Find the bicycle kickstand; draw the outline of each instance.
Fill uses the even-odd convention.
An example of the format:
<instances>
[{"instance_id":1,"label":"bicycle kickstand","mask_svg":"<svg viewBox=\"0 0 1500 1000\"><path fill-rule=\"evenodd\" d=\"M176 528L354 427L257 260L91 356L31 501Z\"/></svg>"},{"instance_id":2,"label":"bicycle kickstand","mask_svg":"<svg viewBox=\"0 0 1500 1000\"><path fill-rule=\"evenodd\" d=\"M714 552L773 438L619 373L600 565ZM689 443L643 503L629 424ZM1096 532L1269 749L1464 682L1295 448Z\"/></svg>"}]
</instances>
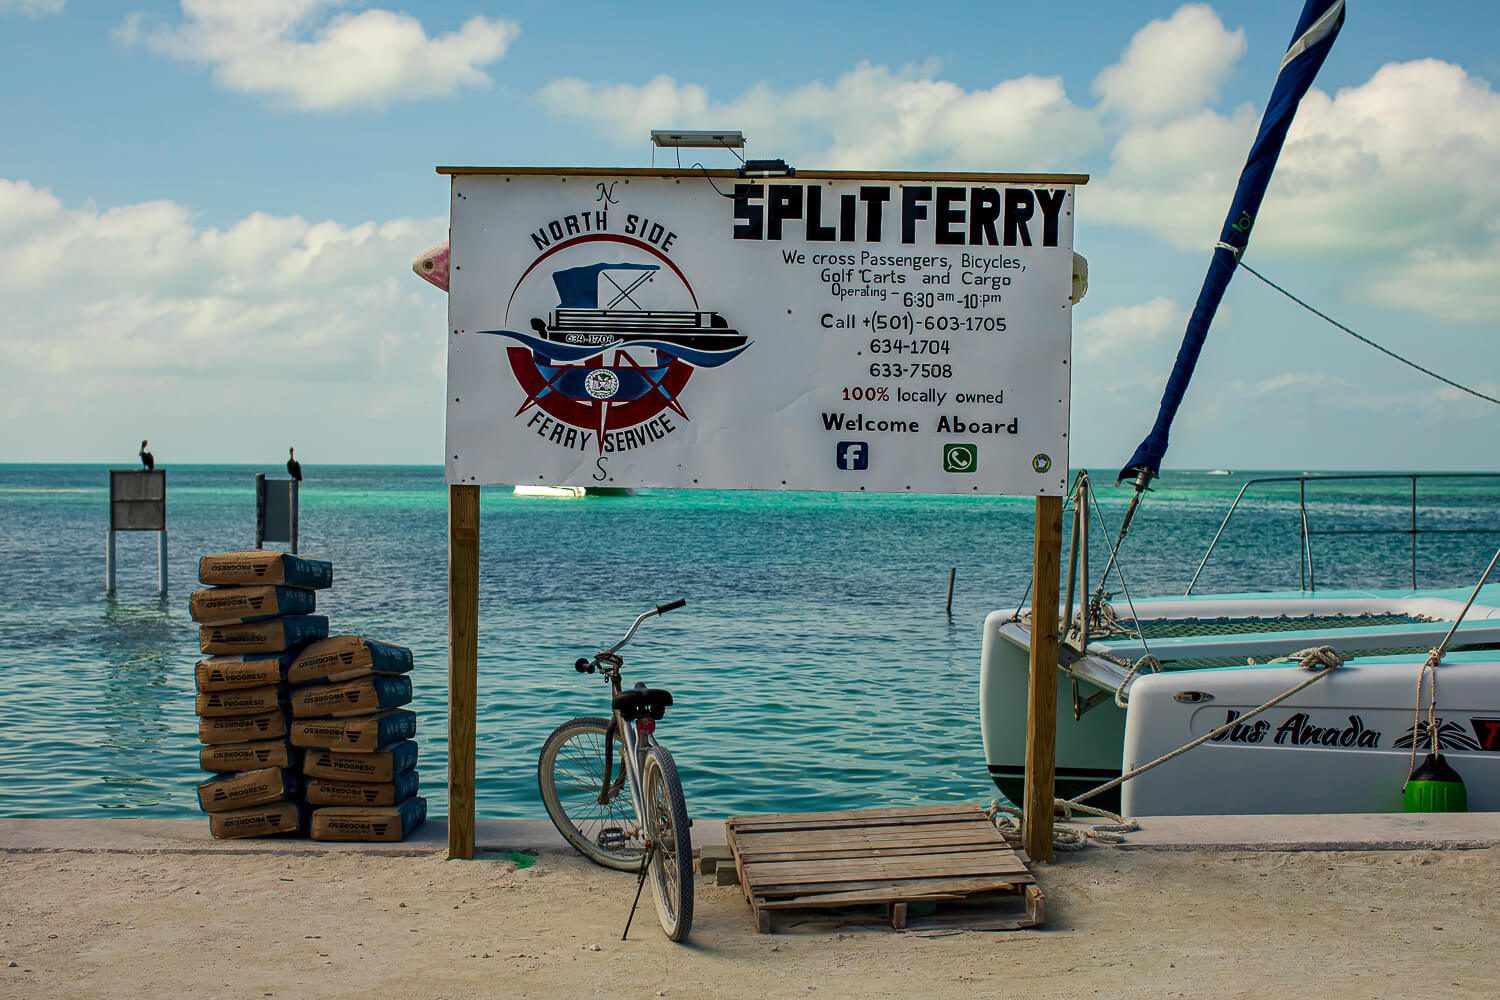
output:
<instances>
[{"instance_id":1,"label":"bicycle kickstand","mask_svg":"<svg viewBox=\"0 0 1500 1000\"><path fill-rule=\"evenodd\" d=\"M651 844L643 858L634 899L628 915L627 920L621 940L625 942L635 912L638 906L640 896L647 878L652 857L656 848L655 843Z\"/></svg>"}]
</instances>

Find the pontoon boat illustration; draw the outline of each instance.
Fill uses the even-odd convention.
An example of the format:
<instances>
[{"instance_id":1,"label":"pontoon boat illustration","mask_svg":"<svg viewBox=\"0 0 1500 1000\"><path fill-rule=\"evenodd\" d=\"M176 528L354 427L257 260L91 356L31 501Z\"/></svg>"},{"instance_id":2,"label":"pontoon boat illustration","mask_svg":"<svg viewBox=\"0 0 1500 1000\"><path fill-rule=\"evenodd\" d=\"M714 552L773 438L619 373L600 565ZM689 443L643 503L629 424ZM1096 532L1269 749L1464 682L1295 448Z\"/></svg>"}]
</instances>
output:
<instances>
[{"instance_id":1,"label":"pontoon boat illustration","mask_svg":"<svg viewBox=\"0 0 1500 1000\"><path fill-rule=\"evenodd\" d=\"M599 348L645 342L666 352L675 346L691 351L713 353L737 351L746 345L748 337L731 328L718 312L687 310L649 310L636 307L633 293L653 279L659 264L599 263L557 271L552 277L559 294L559 306L544 319L534 318L529 325L542 340L571 347ZM601 278L613 286L614 296L604 308L599 305ZM632 281L622 284L610 272L640 272ZM631 307L617 308L627 302Z\"/></svg>"}]
</instances>

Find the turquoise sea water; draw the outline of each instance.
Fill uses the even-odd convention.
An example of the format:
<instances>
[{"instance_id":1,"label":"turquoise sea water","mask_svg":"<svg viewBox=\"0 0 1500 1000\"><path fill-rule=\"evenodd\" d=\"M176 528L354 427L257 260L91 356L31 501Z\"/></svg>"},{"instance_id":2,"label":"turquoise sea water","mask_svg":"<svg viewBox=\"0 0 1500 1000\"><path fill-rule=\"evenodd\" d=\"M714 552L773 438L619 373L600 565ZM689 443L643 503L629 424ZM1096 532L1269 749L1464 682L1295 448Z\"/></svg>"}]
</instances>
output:
<instances>
[{"instance_id":1,"label":"turquoise sea water","mask_svg":"<svg viewBox=\"0 0 1500 1000\"><path fill-rule=\"evenodd\" d=\"M861 807L994 794L982 760L977 708L980 625L988 611L1017 606L1030 578L1031 500L794 493L650 492L637 497L567 501L519 498L500 488L483 492L477 809L482 817L541 816L534 768L541 741L561 720L607 712L607 686L572 670L572 660L616 638L640 609L682 595L689 606L647 625L627 652L626 677L671 689L677 701L659 732L677 757L695 814ZM0 466L0 816L192 816L199 780L192 677L198 641L186 609L199 553L249 546L254 524L253 476L255 467L169 467L170 596L157 599L154 534L120 536L118 595L102 592L108 478L103 466ZM337 632L358 632L413 648L422 784L435 815L446 813L446 491L439 468L308 467L302 497L302 552L335 563L335 587L318 598ZM1246 475L1168 474L1148 500L1126 550L1125 571L1134 596L1180 593ZM1257 491L1227 533L1197 592L1298 587L1296 487ZM1315 538L1319 587L1410 585L1409 536ZM1410 484L1323 486L1309 512L1314 529L1409 525ZM1421 485L1423 528L1499 527L1497 487L1434 481ZM1422 538L1421 586L1472 584L1500 536L1439 535ZM1097 473L1106 518L1115 531L1131 492ZM949 567L958 568L952 620L943 611ZM1103 565L1104 541L1094 532L1094 566Z\"/></svg>"}]
</instances>

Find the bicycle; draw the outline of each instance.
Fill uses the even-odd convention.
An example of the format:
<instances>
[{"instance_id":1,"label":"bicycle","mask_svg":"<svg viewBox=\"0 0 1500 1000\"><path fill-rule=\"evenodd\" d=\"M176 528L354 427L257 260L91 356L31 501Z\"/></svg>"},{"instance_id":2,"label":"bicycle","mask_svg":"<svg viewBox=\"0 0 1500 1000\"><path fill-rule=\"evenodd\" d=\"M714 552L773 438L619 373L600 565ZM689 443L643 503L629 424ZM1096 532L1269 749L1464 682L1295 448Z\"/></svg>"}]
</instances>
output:
<instances>
[{"instance_id":1,"label":"bicycle","mask_svg":"<svg viewBox=\"0 0 1500 1000\"><path fill-rule=\"evenodd\" d=\"M686 605L681 598L638 616L626 635L612 646L574 664L579 673L601 673L611 684L612 717L579 717L560 725L544 742L538 766L539 791L550 819L568 843L590 860L605 867L639 874L636 896L624 929L627 934L646 879L650 877L660 922L670 941L681 942L688 936L693 916L693 862L689 820L677 768L671 754L655 738L656 726L674 700L668 691L649 688L642 682L622 691L622 657L618 655L645 620ZM615 757L621 762L615 774Z\"/></svg>"}]
</instances>

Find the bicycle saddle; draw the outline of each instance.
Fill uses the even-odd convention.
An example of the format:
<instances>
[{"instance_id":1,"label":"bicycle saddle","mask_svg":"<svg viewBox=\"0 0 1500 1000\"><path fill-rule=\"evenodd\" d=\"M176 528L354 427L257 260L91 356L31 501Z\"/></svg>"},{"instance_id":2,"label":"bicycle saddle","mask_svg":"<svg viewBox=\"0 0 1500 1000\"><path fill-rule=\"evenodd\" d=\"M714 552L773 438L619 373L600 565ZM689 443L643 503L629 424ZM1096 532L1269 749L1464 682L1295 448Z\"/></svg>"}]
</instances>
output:
<instances>
[{"instance_id":1,"label":"bicycle saddle","mask_svg":"<svg viewBox=\"0 0 1500 1000\"><path fill-rule=\"evenodd\" d=\"M674 703L669 691L661 689L649 689L641 682L633 688L614 696L612 703L614 709L621 712L626 721L634 721L647 717L657 720L664 718L666 708Z\"/></svg>"}]
</instances>

